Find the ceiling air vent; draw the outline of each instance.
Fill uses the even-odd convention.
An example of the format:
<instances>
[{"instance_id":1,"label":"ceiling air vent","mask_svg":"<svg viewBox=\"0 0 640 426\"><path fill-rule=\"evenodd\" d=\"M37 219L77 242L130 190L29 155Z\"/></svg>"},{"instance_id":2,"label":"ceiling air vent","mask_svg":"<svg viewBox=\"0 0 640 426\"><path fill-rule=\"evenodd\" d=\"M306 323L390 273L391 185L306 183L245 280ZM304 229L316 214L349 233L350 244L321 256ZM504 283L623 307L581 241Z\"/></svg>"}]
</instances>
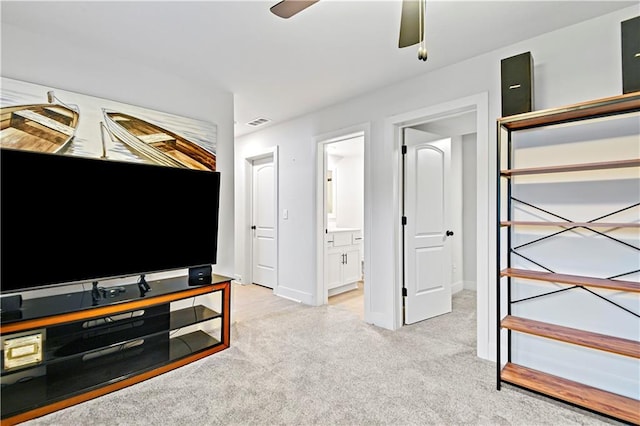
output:
<instances>
[{"instance_id":1,"label":"ceiling air vent","mask_svg":"<svg viewBox=\"0 0 640 426\"><path fill-rule=\"evenodd\" d=\"M270 119L264 118L257 118L247 123L246 124L250 126L257 127L265 124L271 121Z\"/></svg>"}]
</instances>

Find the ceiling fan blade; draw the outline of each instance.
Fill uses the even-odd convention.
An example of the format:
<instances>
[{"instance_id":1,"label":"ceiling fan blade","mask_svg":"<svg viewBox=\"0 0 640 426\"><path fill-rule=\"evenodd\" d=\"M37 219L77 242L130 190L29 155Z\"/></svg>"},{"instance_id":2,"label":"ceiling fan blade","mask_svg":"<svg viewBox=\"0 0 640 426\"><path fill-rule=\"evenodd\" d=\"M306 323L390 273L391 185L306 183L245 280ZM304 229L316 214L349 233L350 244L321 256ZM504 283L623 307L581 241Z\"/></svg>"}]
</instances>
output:
<instances>
[{"instance_id":1,"label":"ceiling fan blade","mask_svg":"<svg viewBox=\"0 0 640 426\"><path fill-rule=\"evenodd\" d=\"M298 13L320 0L283 0L270 8L271 12L280 17L287 19Z\"/></svg>"},{"instance_id":2,"label":"ceiling fan blade","mask_svg":"<svg viewBox=\"0 0 640 426\"><path fill-rule=\"evenodd\" d=\"M422 41L424 36L424 22L421 22L419 17L420 13L421 1L417 0L403 0L402 5L399 42L399 48L410 46L418 43Z\"/></svg>"}]
</instances>

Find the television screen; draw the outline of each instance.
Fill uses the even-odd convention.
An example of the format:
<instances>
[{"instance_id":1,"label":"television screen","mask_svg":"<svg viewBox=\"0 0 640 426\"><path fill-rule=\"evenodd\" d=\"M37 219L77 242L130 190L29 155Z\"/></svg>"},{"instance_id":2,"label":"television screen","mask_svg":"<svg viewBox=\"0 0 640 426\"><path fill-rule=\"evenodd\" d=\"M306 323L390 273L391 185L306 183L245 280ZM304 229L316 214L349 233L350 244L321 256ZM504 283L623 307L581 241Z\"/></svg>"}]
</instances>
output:
<instances>
[{"instance_id":1,"label":"television screen","mask_svg":"<svg viewBox=\"0 0 640 426\"><path fill-rule=\"evenodd\" d=\"M3 293L55 285L94 281L111 278L215 264L217 249L220 173L182 168L8 149L0 149L0 238L0 288Z\"/></svg>"}]
</instances>

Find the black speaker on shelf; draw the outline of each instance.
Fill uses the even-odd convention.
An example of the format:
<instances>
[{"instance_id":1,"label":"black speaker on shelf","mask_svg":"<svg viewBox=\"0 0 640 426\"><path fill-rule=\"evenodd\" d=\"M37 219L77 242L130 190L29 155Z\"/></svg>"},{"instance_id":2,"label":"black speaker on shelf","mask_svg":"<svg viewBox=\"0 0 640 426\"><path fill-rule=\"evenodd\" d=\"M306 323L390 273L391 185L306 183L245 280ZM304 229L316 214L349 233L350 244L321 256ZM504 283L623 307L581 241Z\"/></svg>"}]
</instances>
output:
<instances>
[{"instance_id":1,"label":"black speaker on shelf","mask_svg":"<svg viewBox=\"0 0 640 426\"><path fill-rule=\"evenodd\" d=\"M530 51L510 57L501 60L501 91L502 117L533 111L533 59Z\"/></svg>"},{"instance_id":2,"label":"black speaker on shelf","mask_svg":"<svg viewBox=\"0 0 640 426\"><path fill-rule=\"evenodd\" d=\"M640 91L640 16L635 17L621 22L621 36L622 58L622 68L623 94Z\"/></svg>"},{"instance_id":3,"label":"black speaker on shelf","mask_svg":"<svg viewBox=\"0 0 640 426\"><path fill-rule=\"evenodd\" d=\"M4 314L21 310L22 302L22 296L19 294L15 295L8 295L0 297L0 313Z\"/></svg>"},{"instance_id":4,"label":"black speaker on shelf","mask_svg":"<svg viewBox=\"0 0 640 426\"><path fill-rule=\"evenodd\" d=\"M188 285L195 285L210 284L212 280L212 265L207 265L205 266L195 267L189 268L188 275Z\"/></svg>"}]
</instances>

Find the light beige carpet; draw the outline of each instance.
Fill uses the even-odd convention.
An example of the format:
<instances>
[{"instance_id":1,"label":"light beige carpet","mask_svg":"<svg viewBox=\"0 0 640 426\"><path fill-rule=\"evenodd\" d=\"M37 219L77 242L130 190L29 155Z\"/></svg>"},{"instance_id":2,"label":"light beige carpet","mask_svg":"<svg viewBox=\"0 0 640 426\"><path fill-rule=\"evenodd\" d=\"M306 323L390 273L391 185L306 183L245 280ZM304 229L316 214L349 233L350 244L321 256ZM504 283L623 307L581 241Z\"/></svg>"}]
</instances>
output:
<instances>
[{"instance_id":1,"label":"light beige carpet","mask_svg":"<svg viewBox=\"0 0 640 426\"><path fill-rule=\"evenodd\" d=\"M477 358L475 338L476 322L475 293L465 290L455 295L453 313L392 331L365 324L355 312L338 304L319 307L310 307L273 296L270 290L255 286L233 285L234 310L230 348L210 357L114 393L26 422L32 425L399 425L582 425L618 424L613 420L506 385L500 391L496 390L494 363Z\"/></svg>"}]
</instances>

